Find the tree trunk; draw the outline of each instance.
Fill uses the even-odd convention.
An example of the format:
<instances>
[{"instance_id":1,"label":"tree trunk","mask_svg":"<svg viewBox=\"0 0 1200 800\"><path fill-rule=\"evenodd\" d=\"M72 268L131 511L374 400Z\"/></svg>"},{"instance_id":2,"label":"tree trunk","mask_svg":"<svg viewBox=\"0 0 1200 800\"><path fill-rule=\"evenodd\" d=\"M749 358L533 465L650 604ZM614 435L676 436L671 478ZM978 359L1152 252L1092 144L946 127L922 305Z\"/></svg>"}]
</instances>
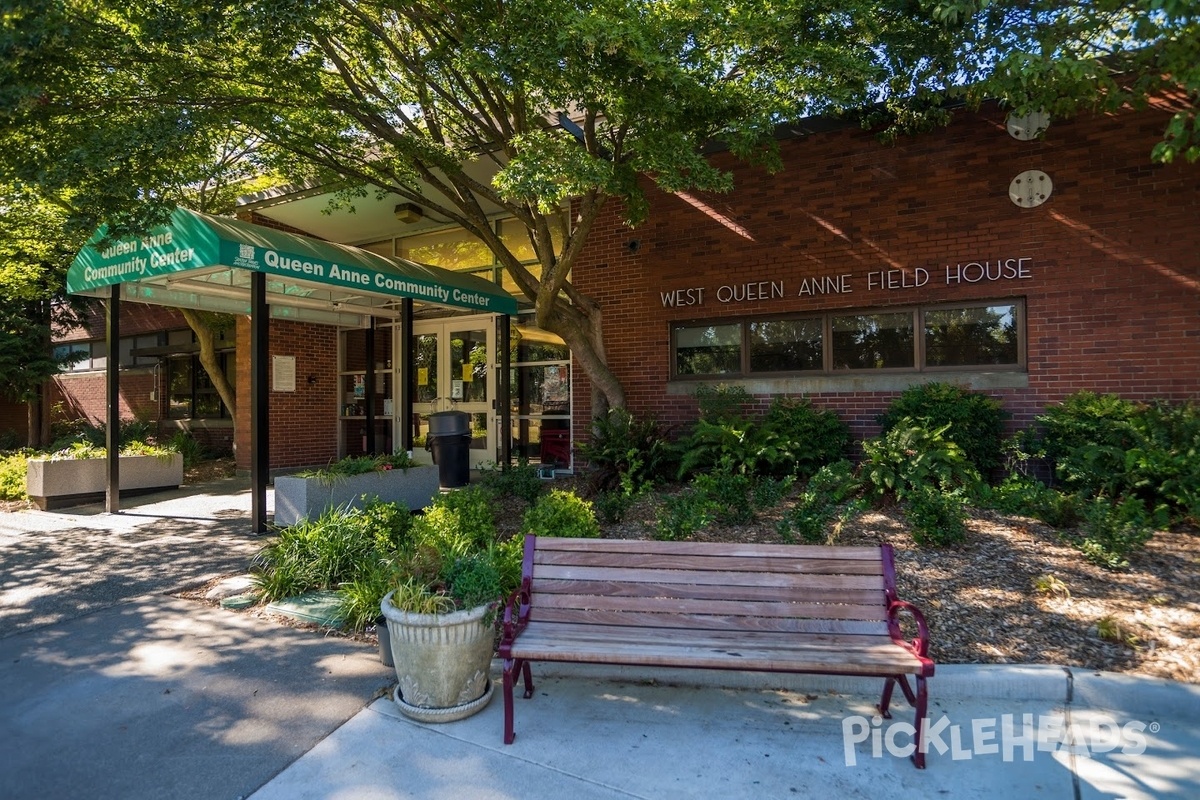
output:
<instances>
[{"instance_id":1,"label":"tree trunk","mask_svg":"<svg viewBox=\"0 0 1200 800\"><path fill-rule=\"evenodd\" d=\"M179 309L196 336L200 347L199 361L208 374L222 401L228 410L232 418L236 418L236 395L221 366L216 350L216 330L204 318L202 314L190 309Z\"/></svg>"},{"instance_id":2,"label":"tree trunk","mask_svg":"<svg viewBox=\"0 0 1200 800\"><path fill-rule=\"evenodd\" d=\"M27 410L27 447L40 448L44 443L42 433L42 410L45 388L38 386L34 395L26 404Z\"/></svg>"}]
</instances>

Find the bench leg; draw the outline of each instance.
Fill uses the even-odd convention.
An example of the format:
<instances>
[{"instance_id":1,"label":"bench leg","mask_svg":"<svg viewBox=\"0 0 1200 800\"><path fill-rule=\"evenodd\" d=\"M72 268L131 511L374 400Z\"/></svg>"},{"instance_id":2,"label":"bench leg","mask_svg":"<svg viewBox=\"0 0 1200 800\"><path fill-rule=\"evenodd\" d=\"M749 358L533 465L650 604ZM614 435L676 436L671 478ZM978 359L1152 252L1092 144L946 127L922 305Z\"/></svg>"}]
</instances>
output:
<instances>
[{"instance_id":1,"label":"bench leg","mask_svg":"<svg viewBox=\"0 0 1200 800\"><path fill-rule=\"evenodd\" d=\"M531 669L529 661L521 660L523 677L525 689L523 697L526 699L532 698L534 690L531 674Z\"/></svg>"},{"instance_id":2,"label":"bench leg","mask_svg":"<svg viewBox=\"0 0 1200 800\"><path fill-rule=\"evenodd\" d=\"M896 681L894 677L890 677L885 680L885 685L882 694L878 709L881 715L885 719L892 719L889 709L890 703Z\"/></svg>"},{"instance_id":3,"label":"bench leg","mask_svg":"<svg viewBox=\"0 0 1200 800\"><path fill-rule=\"evenodd\" d=\"M518 672L520 672L524 682L524 699L532 698L534 689L529 662L523 659L508 659L504 661L503 674L503 693L505 724L504 744L510 744L515 740L514 723L513 691L515 687Z\"/></svg>"},{"instance_id":4,"label":"bench leg","mask_svg":"<svg viewBox=\"0 0 1200 800\"><path fill-rule=\"evenodd\" d=\"M912 757L915 765L919 769L925 769L925 744L923 734L927 719L927 707L928 699L926 678L922 676L915 676L916 696L914 704L916 711L914 744L916 748ZM906 683L901 685L906 687Z\"/></svg>"},{"instance_id":5,"label":"bench leg","mask_svg":"<svg viewBox=\"0 0 1200 800\"><path fill-rule=\"evenodd\" d=\"M504 743L507 745L513 743L515 736L514 727L513 690L516 677L515 673L517 667L514 659L505 659L502 676L504 712Z\"/></svg>"}]
</instances>

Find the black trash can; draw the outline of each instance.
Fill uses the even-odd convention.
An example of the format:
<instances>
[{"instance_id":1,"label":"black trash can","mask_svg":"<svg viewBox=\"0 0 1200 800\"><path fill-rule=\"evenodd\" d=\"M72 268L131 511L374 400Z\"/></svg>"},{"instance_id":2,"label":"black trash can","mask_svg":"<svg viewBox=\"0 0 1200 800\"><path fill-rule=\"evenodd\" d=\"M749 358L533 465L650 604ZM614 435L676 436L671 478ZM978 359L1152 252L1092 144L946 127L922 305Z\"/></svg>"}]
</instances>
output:
<instances>
[{"instance_id":1,"label":"black trash can","mask_svg":"<svg viewBox=\"0 0 1200 800\"><path fill-rule=\"evenodd\" d=\"M469 452L471 441L468 413L458 411L442 411L431 414L428 418L429 428L426 443L426 449L432 452L433 461L439 468L439 483L444 488L455 488L467 485L469 481Z\"/></svg>"}]
</instances>

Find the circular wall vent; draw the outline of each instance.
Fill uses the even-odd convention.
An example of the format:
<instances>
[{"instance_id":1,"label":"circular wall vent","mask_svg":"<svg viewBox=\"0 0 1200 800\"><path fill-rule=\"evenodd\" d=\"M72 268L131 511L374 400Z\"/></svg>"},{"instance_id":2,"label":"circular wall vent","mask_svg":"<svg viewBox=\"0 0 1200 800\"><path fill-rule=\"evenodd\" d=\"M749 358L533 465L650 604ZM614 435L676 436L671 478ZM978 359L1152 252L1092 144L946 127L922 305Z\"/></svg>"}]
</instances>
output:
<instances>
[{"instance_id":1,"label":"circular wall vent","mask_svg":"<svg viewBox=\"0 0 1200 800\"><path fill-rule=\"evenodd\" d=\"M1028 170L1017 175L1009 185L1009 196L1013 203L1024 208L1030 208L1038 206L1045 202L1050 196L1053 190L1053 182L1047 174L1039 170Z\"/></svg>"},{"instance_id":2,"label":"circular wall vent","mask_svg":"<svg viewBox=\"0 0 1200 800\"><path fill-rule=\"evenodd\" d=\"M1034 139L1047 129L1050 123L1050 116L1045 111L1036 111L1025 115L1019 116L1010 113L1006 120L1006 127L1009 134L1014 138L1022 141L1026 141Z\"/></svg>"}]
</instances>

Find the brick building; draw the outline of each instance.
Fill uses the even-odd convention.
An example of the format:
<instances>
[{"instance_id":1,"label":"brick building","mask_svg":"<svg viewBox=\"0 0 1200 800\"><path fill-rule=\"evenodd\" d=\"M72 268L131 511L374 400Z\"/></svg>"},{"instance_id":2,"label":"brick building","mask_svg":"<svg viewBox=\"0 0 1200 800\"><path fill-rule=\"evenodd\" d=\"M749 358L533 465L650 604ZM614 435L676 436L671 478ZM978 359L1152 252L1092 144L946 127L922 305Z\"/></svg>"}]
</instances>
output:
<instances>
[{"instance_id":1,"label":"brick building","mask_svg":"<svg viewBox=\"0 0 1200 800\"><path fill-rule=\"evenodd\" d=\"M961 113L949 128L885 147L868 132L847 128L782 141L783 169L773 176L739 165L725 155L715 160L735 173L737 190L724 197L651 196L651 218L633 231L613 217L595 227L585 261L574 272L575 284L603 306L609 362L623 379L630 409L672 424L693 418L697 382L740 384L765 402L774 394L805 395L851 422L856 439L877 433L875 418L899 391L917 381L950 381L999 397L1021 427L1045 407L1082 388L1131 398L1185 400L1200 394L1200 165L1153 165L1148 154L1165 127L1166 113L1152 111L1054 122L1042 140L1019 140L1007 133L1003 112ZM1031 169L1044 172L1054 187L1041 205L1023 208L1010 199L1010 182ZM583 374L576 375L576 434L585 433L589 394ZM884 347L862 341L865 326L896 326ZM727 340L741 350L714 364L695 363ZM976 329L965 340L950 328L969 319ZM999 338L1002 346L982 347L978 337ZM811 345L807 353L788 345L800 339Z\"/></svg>"},{"instance_id":2,"label":"brick building","mask_svg":"<svg viewBox=\"0 0 1200 800\"><path fill-rule=\"evenodd\" d=\"M712 159L735 174L735 190L727 195L663 194L650 187L650 219L629 230L610 204L573 273L574 284L602 304L608 360L625 386L630 411L671 424L693 419L698 384L741 384L765 406L774 395L802 395L843 415L858 439L876 432L875 418L907 385L934 380L955 382L1000 398L1019 428L1048 405L1082 388L1135 399L1189 400L1200 392L1200 164L1152 165L1149 152L1162 133L1168 113L1155 109L1053 122L1042 139L1010 136L1003 111L987 107L979 113L960 112L949 128L887 145L856 127L800 124L780 140L783 169L771 175L718 152ZM492 460L498 450L497 317L448 315L431 306L416 319L416 368L407 376L391 319L379 330L380 442L399 442L399 428L412 423L420 443L427 415L448 402L472 414L474 463ZM274 319L270 354L298 358L295 391L271 393L270 464L281 469L316 464L362 449L362 330ZM361 202L358 215L322 214L324 200L307 191L247 198L238 216L258 223L504 281L492 258L452 229L425 218L402 223L395 197ZM236 437L230 415L202 419L183 415L208 408L201 386L178 384L189 344L178 316L126 303L126 336L159 336L162 344L132 341L122 378L123 410L231 437L241 466L248 463L248 325L239 318L227 362L239 395ZM570 467L567 439L587 436L591 387L559 342L519 315L513 318L512 452ZM98 420L103 416L103 373L81 369L54 381L64 407ZM413 420L399 412L405 387L415 396ZM76 345L103 332L94 327L63 342ZM502 237L509 221L495 219Z\"/></svg>"}]
</instances>

